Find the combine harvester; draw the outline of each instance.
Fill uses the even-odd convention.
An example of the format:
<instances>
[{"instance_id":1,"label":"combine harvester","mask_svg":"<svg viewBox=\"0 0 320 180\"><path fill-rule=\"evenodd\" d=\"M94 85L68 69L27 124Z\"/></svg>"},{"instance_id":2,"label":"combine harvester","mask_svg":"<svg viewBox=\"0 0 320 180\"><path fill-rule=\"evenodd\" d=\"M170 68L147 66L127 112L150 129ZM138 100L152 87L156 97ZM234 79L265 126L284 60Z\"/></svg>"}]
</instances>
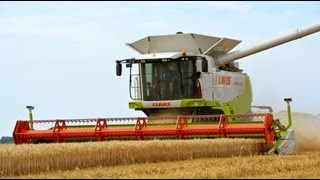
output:
<instances>
[{"instance_id":1,"label":"combine harvester","mask_svg":"<svg viewBox=\"0 0 320 180\"><path fill-rule=\"evenodd\" d=\"M127 45L141 54L133 59L116 60L116 75L121 76L123 63L130 69L129 90L132 99L129 103L129 108L145 112L146 117L111 118L79 119L33 120L31 111L33 107L29 105L30 115L30 120L23 120L17 121L13 134L15 144L43 142L65 142L81 140L95 140L99 141L117 139L135 139L140 140L160 138L166 139L171 138L181 139L196 138L261 138L264 144L270 145L269 153L292 154L295 147L295 134L291 127L291 117L290 104L291 98L283 99L287 102L288 114L288 121L287 126L282 125L278 119L274 119L271 111L263 113L252 113L252 107L272 109L271 107L261 106L251 106L252 100L250 77L240 69L236 60L303 37L320 31L320 23L306 28L298 29L294 32L254 46L246 49L229 52L242 41L226 38L222 38L191 33L185 34L181 32L171 35L149 36ZM35 130L34 125L49 124L48 128ZM132 69L137 66L138 73L134 74Z\"/></svg>"}]
</instances>

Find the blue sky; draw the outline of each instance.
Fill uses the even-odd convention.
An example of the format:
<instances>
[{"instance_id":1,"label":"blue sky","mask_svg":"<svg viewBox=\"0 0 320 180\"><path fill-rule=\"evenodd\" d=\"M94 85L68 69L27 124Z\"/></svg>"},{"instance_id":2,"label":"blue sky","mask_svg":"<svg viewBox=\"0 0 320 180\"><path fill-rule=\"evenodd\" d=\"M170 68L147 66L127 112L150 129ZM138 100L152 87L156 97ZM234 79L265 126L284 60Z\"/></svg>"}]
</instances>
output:
<instances>
[{"instance_id":1,"label":"blue sky","mask_svg":"<svg viewBox=\"0 0 320 180\"><path fill-rule=\"evenodd\" d=\"M320 2L239 2L159 2L59 2L0 2L0 80L1 84L0 95L0 136L11 136L16 120L28 118L28 112L25 105L35 105L34 119L82 118L138 116L144 114L128 109L129 94L128 89L128 71L124 67L123 76L119 77L115 75L115 60L137 56L136 52L127 47L125 43L132 42L149 35L173 34L178 31L238 39L243 40L234 50L248 47L255 44L289 32L293 32L296 28L308 26L320 22ZM283 45L239 60L240 67L251 76L253 95L253 105L271 105L275 111L285 110L286 105L283 101L284 97L293 97L292 110L315 114L320 113L320 85L318 72L320 68L320 33L317 33Z\"/></svg>"}]
</instances>

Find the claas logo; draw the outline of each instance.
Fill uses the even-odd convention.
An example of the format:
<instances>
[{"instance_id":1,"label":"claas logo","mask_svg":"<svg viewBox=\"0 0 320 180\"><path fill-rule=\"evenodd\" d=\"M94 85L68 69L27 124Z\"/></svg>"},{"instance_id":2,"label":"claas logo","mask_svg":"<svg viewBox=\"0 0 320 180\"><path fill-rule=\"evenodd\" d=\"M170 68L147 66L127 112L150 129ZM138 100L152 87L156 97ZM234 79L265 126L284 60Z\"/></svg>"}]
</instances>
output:
<instances>
[{"instance_id":1,"label":"claas logo","mask_svg":"<svg viewBox=\"0 0 320 180\"><path fill-rule=\"evenodd\" d=\"M170 102L156 102L151 104L153 105L151 106L158 107L165 107L170 106Z\"/></svg>"}]
</instances>

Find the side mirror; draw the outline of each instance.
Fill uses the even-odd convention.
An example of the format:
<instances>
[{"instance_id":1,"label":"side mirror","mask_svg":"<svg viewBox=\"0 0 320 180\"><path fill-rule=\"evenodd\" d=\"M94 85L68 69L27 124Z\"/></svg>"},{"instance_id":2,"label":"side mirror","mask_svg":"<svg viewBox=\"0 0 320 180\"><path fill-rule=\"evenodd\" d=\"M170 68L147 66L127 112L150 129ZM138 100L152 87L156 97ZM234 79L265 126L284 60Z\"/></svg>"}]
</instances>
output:
<instances>
[{"instance_id":1,"label":"side mirror","mask_svg":"<svg viewBox=\"0 0 320 180\"><path fill-rule=\"evenodd\" d=\"M208 72L208 60L205 58L203 58L202 61L201 66L202 64L202 72Z\"/></svg>"},{"instance_id":2,"label":"side mirror","mask_svg":"<svg viewBox=\"0 0 320 180\"><path fill-rule=\"evenodd\" d=\"M121 76L122 72L122 63L121 65L120 61L115 62L117 63L116 66L116 74L117 76Z\"/></svg>"}]
</instances>

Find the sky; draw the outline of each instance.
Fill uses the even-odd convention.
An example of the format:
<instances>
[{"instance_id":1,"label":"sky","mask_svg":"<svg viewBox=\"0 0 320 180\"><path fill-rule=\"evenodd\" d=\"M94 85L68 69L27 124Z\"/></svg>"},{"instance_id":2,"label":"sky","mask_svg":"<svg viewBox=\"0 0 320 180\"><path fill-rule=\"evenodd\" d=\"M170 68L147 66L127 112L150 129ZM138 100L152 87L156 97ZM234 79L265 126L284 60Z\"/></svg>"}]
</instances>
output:
<instances>
[{"instance_id":1,"label":"sky","mask_svg":"<svg viewBox=\"0 0 320 180\"><path fill-rule=\"evenodd\" d=\"M153 2L144 1L130 2L106 2L36 1L22 2L0 1L0 136L11 136L17 120L28 119L27 105L35 106L33 113L34 119L55 119L142 116L143 112L137 112L127 107L130 100L128 83L129 73L128 69L123 68L123 76L116 76L115 65L115 60L136 57L137 53L125 45L149 35L155 35L174 34L179 31L243 40L234 50L245 48L294 31L298 28L320 23L320 2L313 1L307 2L297 1L271 2L231 1L225 2L213 1L195 2L191 1ZM316 114L320 113L320 82L318 73L320 69L320 33L316 33L300 39L238 60L241 69L251 77L253 96L253 105L265 105L272 106L275 111L286 110L286 104L282 98L289 97L293 98L291 105L292 111Z\"/></svg>"}]
</instances>

